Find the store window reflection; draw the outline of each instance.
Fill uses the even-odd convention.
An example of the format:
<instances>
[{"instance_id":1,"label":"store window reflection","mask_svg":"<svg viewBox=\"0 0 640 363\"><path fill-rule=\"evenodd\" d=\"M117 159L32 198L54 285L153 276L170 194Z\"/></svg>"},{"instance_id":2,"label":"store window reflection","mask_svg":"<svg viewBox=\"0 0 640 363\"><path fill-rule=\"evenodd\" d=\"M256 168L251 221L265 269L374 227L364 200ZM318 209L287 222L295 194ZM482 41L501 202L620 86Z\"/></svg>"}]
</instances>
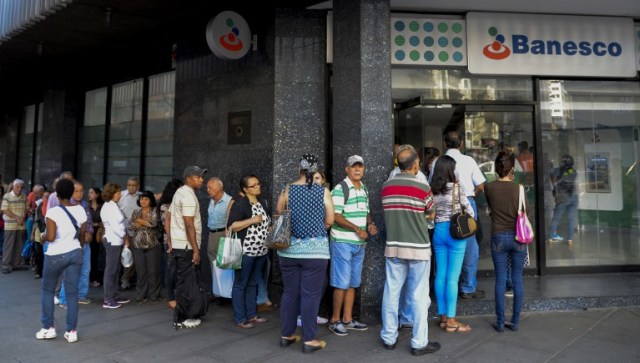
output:
<instances>
[{"instance_id":1,"label":"store window reflection","mask_svg":"<svg viewBox=\"0 0 640 363\"><path fill-rule=\"evenodd\" d=\"M539 83L541 107L543 174L544 187L547 267L607 265L636 265L640 256L640 233L638 216L640 209L637 187L640 183L640 175L637 170L637 162L640 156L639 130L640 126L640 84L630 82L598 81L572 81L544 80Z\"/></svg>"}]
</instances>

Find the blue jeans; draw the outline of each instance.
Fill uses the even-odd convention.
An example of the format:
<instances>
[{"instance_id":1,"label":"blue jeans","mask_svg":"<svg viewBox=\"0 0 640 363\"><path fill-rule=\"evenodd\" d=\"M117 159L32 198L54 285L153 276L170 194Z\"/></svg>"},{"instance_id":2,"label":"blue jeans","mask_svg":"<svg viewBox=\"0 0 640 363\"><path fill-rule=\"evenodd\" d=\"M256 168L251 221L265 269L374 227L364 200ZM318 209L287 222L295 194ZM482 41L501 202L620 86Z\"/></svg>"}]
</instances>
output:
<instances>
[{"instance_id":1,"label":"blue jeans","mask_svg":"<svg viewBox=\"0 0 640 363\"><path fill-rule=\"evenodd\" d=\"M566 210L567 213L567 240L573 240L573 235L575 231L576 227L577 220L578 202L578 195L573 195L567 200L556 204L554 210L550 228L550 233L552 237L557 233L557 229L559 221Z\"/></svg>"},{"instance_id":2,"label":"blue jeans","mask_svg":"<svg viewBox=\"0 0 640 363\"><path fill-rule=\"evenodd\" d=\"M271 266L271 262L267 253L267 259L265 263L265 267L263 275L258 281L257 304L260 305L264 304L269 301L268 294L268 279L270 272Z\"/></svg>"},{"instance_id":3,"label":"blue jeans","mask_svg":"<svg viewBox=\"0 0 640 363\"><path fill-rule=\"evenodd\" d=\"M81 266L83 257L81 249L77 249L60 255L47 255L44 260L41 306L42 306L42 315L41 319L43 328L48 329L54 326L54 296L57 283L61 274L68 287L67 292L68 298L66 322L66 331L76 330L78 317L78 296L77 289Z\"/></svg>"},{"instance_id":4,"label":"blue jeans","mask_svg":"<svg viewBox=\"0 0 640 363\"><path fill-rule=\"evenodd\" d=\"M387 345L396 343L398 336L398 317L399 303L402 287L406 285L406 298L411 301L413 309L413 334L411 342L412 348L420 349L425 347L428 343L428 310L431 303L429 292L430 260L410 260L393 257L385 259L386 279L382 305L382 320L383 324L380 336Z\"/></svg>"},{"instance_id":5,"label":"blue jeans","mask_svg":"<svg viewBox=\"0 0 640 363\"><path fill-rule=\"evenodd\" d=\"M513 305L513 311L511 324L517 327L519 323L523 299L523 291L522 276L526 254L526 245L521 244L515 240L515 232L500 232L492 235L491 242L491 252L495 270L495 309L498 325L504 326L505 320L505 288L507 277L507 259L511 258L511 278L514 292Z\"/></svg>"},{"instance_id":6,"label":"blue jeans","mask_svg":"<svg viewBox=\"0 0 640 363\"><path fill-rule=\"evenodd\" d=\"M433 248L435 253L436 265L435 290L438 314L452 318L456 316L456 309L458 290L458 284L467 245L465 240L461 240L453 239L449 231L450 222L440 222L435 224L435 229L433 243Z\"/></svg>"},{"instance_id":7,"label":"blue jeans","mask_svg":"<svg viewBox=\"0 0 640 363\"><path fill-rule=\"evenodd\" d=\"M89 275L91 268L91 250L88 243L83 247L83 257L82 266L80 271L80 275L78 281L78 295L79 299L83 299L87 298L89 287ZM61 285L61 288L59 296L60 304L67 305L65 290L65 286L64 281Z\"/></svg>"},{"instance_id":8,"label":"blue jeans","mask_svg":"<svg viewBox=\"0 0 640 363\"><path fill-rule=\"evenodd\" d=\"M460 280L461 283L460 290L465 293L472 293L476 291L477 283L476 275L477 275L479 252L478 242L475 235L474 235L466 240L466 247ZM474 198L468 197L469 202L474 211L475 219L477 222L478 218L478 213L476 203Z\"/></svg>"},{"instance_id":9,"label":"blue jeans","mask_svg":"<svg viewBox=\"0 0 640 363\"><path fill-rule=\"evenodd\" d=\"M257 306L256 304L258 280L261 278L264 271L264 265L267 259L266 255L258 257L243 255L241 269L235 271L234 282L232 292L232 304L235 323L244 323L257 316Z\"/></svg>"},{"instance_id":10,"label":"blue jeans","mask_svg":"<svg viewBox=\"0 0 640 363\"><path fill-rule=\"evenodd\" d=\"M280 264L284 288L281 303L280 313L281 317L281 335L287 337L293 335L297 328L297 316L301 316L303 336L304 342L315 340L317 332L317 316L322 296L322 288L324 283L328 259L309 259L280 257Z\"/></svg>"}]
</instances>

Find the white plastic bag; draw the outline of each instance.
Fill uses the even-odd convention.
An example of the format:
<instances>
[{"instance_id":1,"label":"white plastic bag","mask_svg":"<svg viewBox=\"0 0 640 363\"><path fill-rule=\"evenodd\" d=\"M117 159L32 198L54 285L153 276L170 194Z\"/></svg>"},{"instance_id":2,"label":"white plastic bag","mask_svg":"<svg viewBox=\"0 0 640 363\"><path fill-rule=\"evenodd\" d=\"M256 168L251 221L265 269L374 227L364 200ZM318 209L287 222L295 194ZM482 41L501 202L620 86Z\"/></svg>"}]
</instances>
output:
<instances>
[{"instance_id":1,"label":"white plastic bag","mask_svg":"<svg viewBox=\"0 0 640 363\"><path fill-rule=\"evenodd\" d=\"M216 266L216 261L212 262L213 280L212 290L214 295L226 298L231 298L235 271L233 270L229 270L221 269Z\"/></svg>"},{"instance_id":2,"label":"white plastic bag","mask_svg":"<svg viewBox=\"0 0 640 363\"><path fill-rule=\"evenodd\" d=\"M127 247L126 246L122 249L121 256L121 261L122 265L126 268L131 267L133 264L133 258L131 250Z\"/></svg>"},{"instance_id":3,"label":"white plastic bag","mask_svg":"<svg viewBox=\"0 0 640 363\"><path fill-rule=\"evenodd\" d=\"M229 228L225 237L220 237L216 263L217 267L224 269L229 269L233 270L241 268L243 250L242 245L242 241L238 238L236 232L232 234Z\"/></svg>"}]
</instances>

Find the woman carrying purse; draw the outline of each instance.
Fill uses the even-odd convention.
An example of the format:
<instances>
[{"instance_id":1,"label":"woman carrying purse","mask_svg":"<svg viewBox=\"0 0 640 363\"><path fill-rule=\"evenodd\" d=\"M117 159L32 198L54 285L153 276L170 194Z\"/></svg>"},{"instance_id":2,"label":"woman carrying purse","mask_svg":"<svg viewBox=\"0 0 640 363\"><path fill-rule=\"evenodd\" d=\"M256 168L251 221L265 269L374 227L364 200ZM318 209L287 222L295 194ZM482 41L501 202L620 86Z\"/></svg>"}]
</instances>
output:
<instances>
[{"instance_id":1,"label":"woman carrying purse","mask_svg":"<svg viewBox=\"0 0 640 363\"><path fill-rule=\"evenodd\" d=\"M437 159L434 168L431 187L434 197L434 202L436 207L435 228L433 242L433 248L435 253L436 267L435 290L438 314L440 318L439 327L448 332L471 332L471 327L456 320L456 309L458 290L458 282L462 269L462 265L466 248L466 243L464 239L454 239L450 233L450 220L452 215L460 211L460 208L464 208L465 212L474 218L474 212L467 198L463 196L455 174L455 160L449 156L445 155Z\"/></svg>"},{"instance_id":2,"label":"woman carrying purse","mask_svg":"<svg viewBox=\"0 0 640 363\"><path fill-rule=\"evenodd\" d=\"M503 332L505 327L514 331L518 330L523 298L522 274L527 253L526 245L519 243L516 239L516 222L518 215L520 185L513 182L514 176L515 155L508 151L504 150L499 152L494 165L499 178L485 186L485 193L488 204L491 210L491 252L495 270L495 309L497 320L492 326L499 332ZM513 312L510 324L505 322L505 294L507 275L507 262L510 258L511 262L511 278L513 285L514 296L513 301ZM525 210L528 208L525 197Z\"/></svg>"}]
</instances>

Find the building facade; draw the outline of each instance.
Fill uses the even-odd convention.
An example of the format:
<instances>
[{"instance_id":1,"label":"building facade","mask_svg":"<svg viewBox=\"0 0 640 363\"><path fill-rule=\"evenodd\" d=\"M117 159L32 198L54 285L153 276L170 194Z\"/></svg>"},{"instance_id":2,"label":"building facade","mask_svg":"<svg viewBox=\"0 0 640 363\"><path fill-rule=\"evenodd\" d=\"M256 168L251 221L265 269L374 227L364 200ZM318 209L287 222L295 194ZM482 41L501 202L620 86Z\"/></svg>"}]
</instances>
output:
<instances>
[{"instance_id":1,"label":"building facade","mask_svg":"<svg viewBox=\"0 0 640 363\"><path fill-rule=\"evenodd\" d=\"M298 158L307 151L318 154L333 186L345 177L344 160L353 153L364 156L374 220L383 227L379 190L393 166L393 142L410 143L423 153L428 146L442 150L442 132L455 128L465 135L465 153L474 156L489 181L496 179L492 161L500 148L511 148L519 157L516 179L525 185L538 238L531 246L528 274L577 273L636 270L640 267L639 173L640 85L637 72L640 31L633 18L640 19L640 10L629 1L619 0L618 14L557 9L545 15L516 1L513 9L477 8L471 3L460 9L435 1L429 9L415 1L347 0L326 4L286 2L257 6L184 5L177 1L155 2L58 1L61 5L47 13L34 12L39 22L2 34L0 46L0 172L5 183L18 176L33 183L49 183L63 170L72 170L85 185L102 185L107 181L124 183L129 176L139 176L143 188L157 192L187 165L197 164L223 179L228 193L237 193L240 177L251 172L267 185L262 189L272 203L283 184L295 178ZM384 230L368 244L358 305L362 317L378 319L383 286ZM491 275L489 210L480 197L480 275ZM577 178L567 201L557 184L570 157Z\"/></svg>"}]
</instances>

